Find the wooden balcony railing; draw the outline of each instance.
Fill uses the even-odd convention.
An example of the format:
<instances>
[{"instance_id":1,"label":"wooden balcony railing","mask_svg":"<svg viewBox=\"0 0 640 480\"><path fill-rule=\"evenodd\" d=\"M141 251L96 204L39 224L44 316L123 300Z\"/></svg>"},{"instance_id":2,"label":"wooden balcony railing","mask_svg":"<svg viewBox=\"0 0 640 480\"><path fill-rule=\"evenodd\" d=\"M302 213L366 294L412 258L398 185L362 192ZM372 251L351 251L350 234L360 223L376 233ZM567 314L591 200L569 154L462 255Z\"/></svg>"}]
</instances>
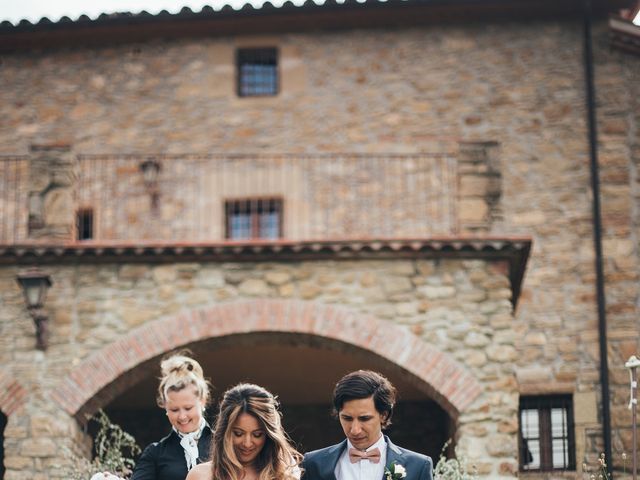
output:
<instances>
[{"instance_id":1,"label":"wooden balcony railing","mask_svg":"<svg viewBox=\"0 0 640 480\"><path fill-rule=\"evenodd\" d=\"M281 238L292 240L351 239L436 236L456 234L458 227L458 168L456 156L451 154L380 155L332 154L324 155L79 155L72 157L72 174L65 173L67 192L56 197L56 171L48 171L49 185L33 168L41 168L28 157L0 158L0 244L14 244L34 241L34 228L54 217L71 222L92 222L90 230L86 224L73 228L68 242L83 241L132 241L195 242L224 241L229 235L229 202L256 202L277 198ZM150 159L160 167L156 179L146 179L140 166Z\"/></svg>"}]
</instances>

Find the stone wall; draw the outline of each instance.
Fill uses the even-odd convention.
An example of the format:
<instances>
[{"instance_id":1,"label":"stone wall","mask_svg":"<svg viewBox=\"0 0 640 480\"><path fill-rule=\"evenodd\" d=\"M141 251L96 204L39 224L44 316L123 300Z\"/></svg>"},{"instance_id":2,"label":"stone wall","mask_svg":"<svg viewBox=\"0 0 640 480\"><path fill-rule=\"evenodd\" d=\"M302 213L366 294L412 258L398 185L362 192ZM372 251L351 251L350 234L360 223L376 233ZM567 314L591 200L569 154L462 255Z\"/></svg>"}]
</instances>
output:
<instances>
[{"instance_id":1,"label":"stone wall","mask_svg":"<svg viewBox=\"0 0 640 480\"><path fill-rule=\"evenodd\" d=\"M356 261L302 262L298 264L259 263L233 264L100 265L50 266L49 271L55 280L47 303L52 323L52 335L49 349L44 353L33 350L33 328L22 304L21 292L15 283L16 268L0 268L2 310L2 361L10 365L12 374L28 393L21 408L10 416L5 434L6 476L8 480L46 474L56 462L60 463L62 445L72 449L82 444L78 426L57 399L64 395L61 384L71 370L102 348L107 349L141 325L164 318L176 317L210 306L239 305L239 313L248 318L243 302L253 299L267 299L283 302L282 312L290 311L287 302L302 301L311 305L336 305L355 316L370 317L389 325L394 324L424 342L424 347L441 353L479 381L483 391L457 419L460 443L467 446L481 473L508 476L516 469L517 391L511 363L517 354L512 325L509 282L501 265L477 260L448 260L384 261ZM283 331L304 333L304 318L281 318ZM446 369L441 360L431 364L428 375L438 379L438 369ZM351 340L355 345L363 346L356 329ZM368 335L369 340L379 345L383 339ZM91 369L85 369L86 383L92 375ZM327 324L328 332L336 330L340 322L332 326ZM175 339L176 347L190 339ZM384 349L380 347L371 351L383 355ZM408 364L419 362L416 358L407 358ZM450 390L451 400L457 396Z\"/></svg>"},{"instance_id":2,"label":"stone wall","mask_svg":"<svg viewBox=\"0 0 640 480\"><path fill-rule=\"evenodd\" d=\"M94 50L79 48L5 55L2 76L7 88L2 94L3 115L8 119L0 133L0 148L4 154L25 154L30 144L66 140L80 153L219 152L397 152L438 151L451 140L491 140L507 146L507 158L518 163L532 153L585 152L583 115L580 23L547 22L444 25L420 29L336 31L307 34L286 34L268 39L254 37L218 38L165 42L159 41ZM282 53L282 92L275 98L236 98L233 77L234 49L247 43L277 45ZM547 142L544 136L557 137L559 125L565 133L575 134L576 144Z\"/></svg>"}]
</instances>

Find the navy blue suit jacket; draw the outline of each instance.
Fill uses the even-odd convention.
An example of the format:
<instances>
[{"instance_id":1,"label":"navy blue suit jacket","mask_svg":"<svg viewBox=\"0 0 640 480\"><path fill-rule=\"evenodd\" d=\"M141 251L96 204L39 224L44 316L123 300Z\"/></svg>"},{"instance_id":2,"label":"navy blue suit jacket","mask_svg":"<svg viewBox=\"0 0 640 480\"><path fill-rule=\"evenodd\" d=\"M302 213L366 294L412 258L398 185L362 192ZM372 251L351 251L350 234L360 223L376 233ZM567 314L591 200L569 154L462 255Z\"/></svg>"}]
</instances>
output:
<instances>
[{"instance_id":1,"label":"navy blue suit jacket","mask_svg":"<svg viewBox=\"0 0 640 480\"><path fill-rule=\"evenodd\" d=\"M347 439L339 444L322 449L313 451L306 454L302 464L303 470L302 480L337 480L334 473L337 464L341 455L347 447ZM386 467L394 463L401 465L406 469L407 475L404 480L432 480L432 475L433 465L430 457L399 447L392 443L386 435L385 440L387 444L387 452ZM384 478L377 480L384 480Z\"/></svg>"}]
</instances>

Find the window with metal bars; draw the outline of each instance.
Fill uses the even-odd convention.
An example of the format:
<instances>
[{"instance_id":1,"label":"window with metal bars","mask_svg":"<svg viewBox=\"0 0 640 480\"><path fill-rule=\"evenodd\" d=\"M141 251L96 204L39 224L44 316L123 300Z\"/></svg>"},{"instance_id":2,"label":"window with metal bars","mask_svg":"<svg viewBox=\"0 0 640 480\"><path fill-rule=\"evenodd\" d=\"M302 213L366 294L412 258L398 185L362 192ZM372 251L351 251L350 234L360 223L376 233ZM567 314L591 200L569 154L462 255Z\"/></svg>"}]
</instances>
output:
<instances>
[{"instance_id":1,"label":"window with metal bars","mask_svg":"<svg viewBox=\"0 0 640 480\"><path fill-rule=\"evenodd\" d=\"M89 240L94 238L94 217L92 209L81 209L77 211L76 220L76 224L77 240L81 241L85 240Z\"/></svg>"},{"instance_id":2,"label":"window with metal bars","mask_svg":"<svg viewBox=\"0 0 640 480\"><path fill-rule=\"evenodd\" d=\"M274 96L278 94L278 52L276 48L242 48L237 50L237 64L238 94L241 97L260 96Z\"/></svg>"},{"instance_id":3,"label":"window with metal bars","mask_svg":"<svg viewBox=\"0 0 640 480\"><path fill-rule=\"evenodd\" d=\"M282 237L282 223L283 203L282 199L276 198L248 198L250 199L230 200L225 201L226 234L226 238L234 240L249 239L276 239Z\"/></svg>"},{"instance_id":4,"label":"window with metal bars","mask_svg":"<svg viewBox=\"0 0 640 480\"><path fill-rule=\"evenodd\" d=\"M571 395L552 395L550 396L531 396L521 397L519 411L520 419L519 462L521 471L575 470L575 449L573 412Z\"/></svg>"}]
</instances>

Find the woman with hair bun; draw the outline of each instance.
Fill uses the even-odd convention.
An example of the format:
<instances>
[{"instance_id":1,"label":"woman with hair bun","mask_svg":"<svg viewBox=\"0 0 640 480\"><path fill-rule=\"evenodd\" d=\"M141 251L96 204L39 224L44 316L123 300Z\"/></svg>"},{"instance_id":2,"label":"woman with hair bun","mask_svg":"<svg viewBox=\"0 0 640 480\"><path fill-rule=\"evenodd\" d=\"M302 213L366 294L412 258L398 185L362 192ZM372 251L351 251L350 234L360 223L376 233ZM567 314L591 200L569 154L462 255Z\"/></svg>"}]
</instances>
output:
<instances>
[{"instance_id":1,"label":"woman with hair bun","mask_svg":"<svg viewBox=\"0 0 640 480\"><path fill-rule=\"evenodd\" d=\"M211 451L211 461L197 466L189 472L186 480L296 480L300 478L300 471L299 467L302 457L291 444L281 425L281 416L276 398L264 388L251 384L240 384L225 392L219 409Z\"/></svg>"},{"instance_id":2,"label":"woman with hair bun","mask_svg":"<svg viewBox=\"0 0 640 480\"><path fill-rule=\"evenodd\" d=\"M209 399L209 385L204 377L202 368L198 362L185 354L175 354L161 361L161 377L157 397L157 405L165 409L167 417L172 427L171 431L167 436L145 448L134 469L131 480L184 480L188 472L198 464L208 459L212 435L211 429L202 416Z\"/></svg>"}]
</instances>

